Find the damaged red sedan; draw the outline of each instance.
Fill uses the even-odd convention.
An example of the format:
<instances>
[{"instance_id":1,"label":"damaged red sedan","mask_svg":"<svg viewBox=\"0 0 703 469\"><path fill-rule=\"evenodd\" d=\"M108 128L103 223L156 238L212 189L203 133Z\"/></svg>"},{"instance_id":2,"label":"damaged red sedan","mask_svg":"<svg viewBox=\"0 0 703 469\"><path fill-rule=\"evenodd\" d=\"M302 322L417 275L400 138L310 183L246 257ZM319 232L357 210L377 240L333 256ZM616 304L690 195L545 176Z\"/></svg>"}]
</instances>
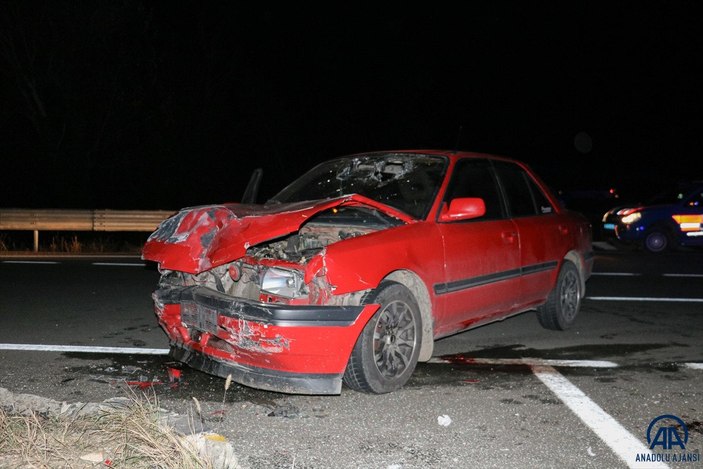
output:
<instances>
[{"instance_id":1,"label":"damaged red sedan","mask_svg":"<svg viewBox=\"0 0 703 469\"><path fill-rule=\"evenodd\" d=\"M171 356L194 368L256 388L286 393L315 394L340 394L343 383L354 390L385 394L404 386L418 363L432 357L434 340L532 309L545 328L563 330L574 324L593 265L590 224L582 215L564 210L544 184L526 165L511 159L484 154L426 150L362 153L326 162L304 174L263 205L237 203L186 208L162 223L145 244L142 258L158 263L162 277L153 297L158 320L170 339Z\"/></svg>"}]
</instances>

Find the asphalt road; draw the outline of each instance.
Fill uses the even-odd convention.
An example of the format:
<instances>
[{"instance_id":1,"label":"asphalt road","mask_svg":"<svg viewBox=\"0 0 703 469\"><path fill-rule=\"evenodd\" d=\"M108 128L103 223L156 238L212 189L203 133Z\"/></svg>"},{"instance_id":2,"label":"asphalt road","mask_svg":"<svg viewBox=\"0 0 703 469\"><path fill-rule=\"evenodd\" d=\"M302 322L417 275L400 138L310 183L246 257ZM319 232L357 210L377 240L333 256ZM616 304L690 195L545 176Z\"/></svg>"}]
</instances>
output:
<instances>
[{"instance_id":1,"label":"asphalt road","mask_svg":"<svg viewBox=\"0 0 703 469\"><path fill-rule=\"evenodd\" d=\"M432 467L598 467L665 467L637 463L637 454L664 459L668 467L702 467L703 441L703 251L674 252L658 256L637 252L597 251L594 276L587 283L587 297L575 327L567 332L542 330L532 312L437 341L433 363L420 364L406 388L383 396L365 395L345 388L340 396L293 396L260 391L234 385L225 393L223 380L183 368L180 382L170 383L168 370L181 368L159 352L168 346L152 312L150 295L159 273L134 258L0 258L0 387L69 402L100 401L142 387L168 409L194 415L193 396L202 404L202 424L230 439L244 468L297 467L423 468ZM647 431L651 421L662 414L682 419L671 428L688 428L688 440L681 446L647 448ZM29 344L33 350L18 350L17 344ZM147 353L113 353L133 349ZM683 455L689 462L671 461ZM74 347L63 351L55 346Z\"/></svg>"}]
</instances>

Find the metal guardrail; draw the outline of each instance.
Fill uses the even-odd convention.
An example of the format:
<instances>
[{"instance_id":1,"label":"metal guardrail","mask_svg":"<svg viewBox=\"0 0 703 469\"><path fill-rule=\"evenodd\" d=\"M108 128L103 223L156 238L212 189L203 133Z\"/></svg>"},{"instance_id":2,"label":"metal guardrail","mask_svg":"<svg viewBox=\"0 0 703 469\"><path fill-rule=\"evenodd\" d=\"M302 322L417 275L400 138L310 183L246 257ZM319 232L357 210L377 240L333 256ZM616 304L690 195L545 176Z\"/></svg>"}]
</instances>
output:
<instances>
[{"instance_id":1,"label":"metal guardrail","mask_svg":"<svg viewBox=\"0 0 703 469\"><path fill-rule=\"evenodd\" d=\"M11 209L0 209L0 230L25 230L34 232L34 251L38 252L39 238L39 231L91 231L114 232L147 232L154 231L161 221L172 215L175 211L101 210L28 209L27 209L9 208Z\"/></svg>"}]
</instances>

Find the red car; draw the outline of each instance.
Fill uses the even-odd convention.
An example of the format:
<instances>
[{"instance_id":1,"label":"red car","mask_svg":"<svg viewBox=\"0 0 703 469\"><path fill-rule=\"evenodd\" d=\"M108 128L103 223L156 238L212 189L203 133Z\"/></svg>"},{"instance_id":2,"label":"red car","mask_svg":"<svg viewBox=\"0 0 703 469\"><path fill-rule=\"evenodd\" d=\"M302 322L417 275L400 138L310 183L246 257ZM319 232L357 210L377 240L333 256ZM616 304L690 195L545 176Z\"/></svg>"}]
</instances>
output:
<instances>
[{"instance_id":1,"label":"red car","mask_svg":"<svg viewBox=\"0 0 703 469\"><path fill-rule=\"evenodd\" d=\"M187 208L162 223L144 245L143 259L158 262L162 277L153 297L158 320L170 339L172 357L194 368L256 388L286 393L315 394L340 394L343 383L358 391L384 394L405 385L417 363L432 357L434 340L532 309L547 329L566 329L575 321L593 265L591 224L581 215L563 209L545 185L526 165L511 159L483 154L428 150L411 150L358 154L322 163L300 177L263 205L237 203Z\"/></svg>"}]
</instances>

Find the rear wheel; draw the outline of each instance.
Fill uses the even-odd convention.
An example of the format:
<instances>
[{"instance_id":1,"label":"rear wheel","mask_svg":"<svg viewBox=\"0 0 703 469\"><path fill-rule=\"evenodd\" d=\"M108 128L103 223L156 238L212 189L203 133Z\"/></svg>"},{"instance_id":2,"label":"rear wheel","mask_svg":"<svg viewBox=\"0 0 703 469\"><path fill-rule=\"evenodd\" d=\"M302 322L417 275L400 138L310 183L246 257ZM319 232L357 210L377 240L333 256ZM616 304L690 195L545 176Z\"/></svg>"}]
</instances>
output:
<instances>
[{"instance_id":1,"label":"rear wheel","mask_svg":"<svg viewBox=\"0 0 703 469\"><path fill-rule=\"evenodd\" d=\"M371 302L381 304L379 309L363 329L352 352L344 374L344 383L349 387L359 391L379 394L386 393L399 389L407 382L414 370L418 359L422 335L422 328L419 307L415 298L408 288L398 283L384 283L379 288Z\"/></svg>"},{"instance_id":2,"label":"rear wheel","mask_svg":"<svg viewBox=\"0 0 703 469\"><path fill-rule=\"evenodd\" d=\"M538 320L543 327L553 330L565 330L572 326L579 311L582 296L581 279L577 268L572 262L566 261L563 264L558 276L556 285L554 289L549 295L546 303L537 309Z\"/></svg>"}]
</instances>

